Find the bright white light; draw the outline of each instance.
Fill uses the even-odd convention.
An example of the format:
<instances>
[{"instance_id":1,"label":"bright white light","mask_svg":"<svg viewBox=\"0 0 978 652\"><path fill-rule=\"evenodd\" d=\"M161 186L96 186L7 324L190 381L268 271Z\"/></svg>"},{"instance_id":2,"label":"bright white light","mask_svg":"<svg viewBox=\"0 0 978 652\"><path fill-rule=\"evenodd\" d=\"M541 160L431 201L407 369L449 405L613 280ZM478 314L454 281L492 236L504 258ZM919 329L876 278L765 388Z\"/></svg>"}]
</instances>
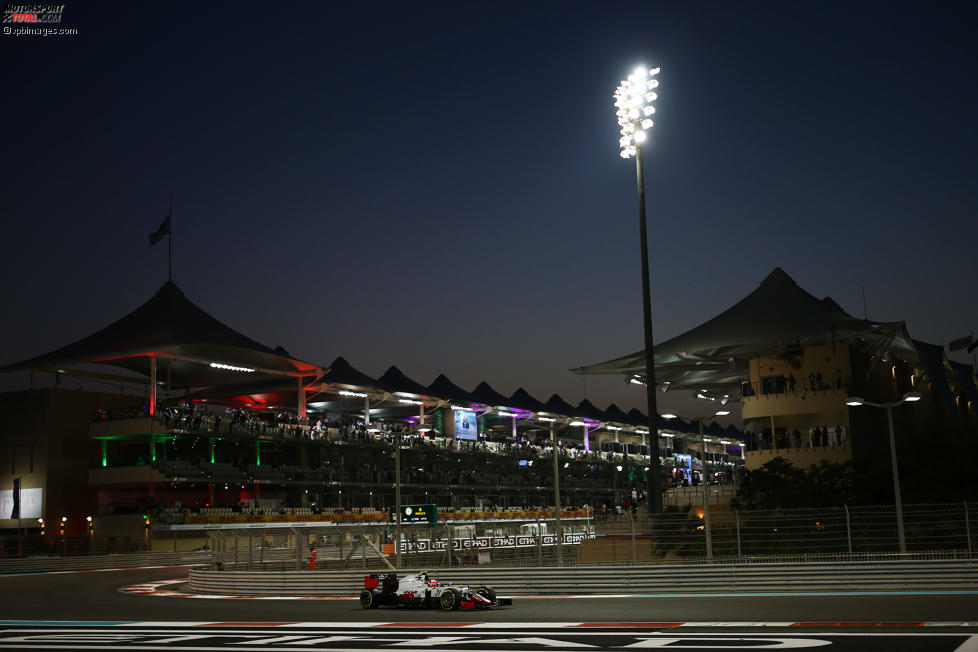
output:
<instances>
[{"instance_id":1,"label":"bright white light","mask_svg":"<svg viewBox=\"0 0 978 652\"><path fill-rule=\"evenodd\" d=\"M93 519L92 516L87 516L86 519L88 522L92 522Z\"/></svg>"},{"instance_id":2,"label":"bright white light","mask_svg":"<svg viewBox=\"0 0 978 652\"><path fill-rule=\"evenodd\" d=\"M536 418L540 421L547 422L554 422L557 420L553 418L541 416Z\"/></svg>"},{"instance_id":3,"label":"bright white light","mask_svg":"<svg viewBox=\"0 0 978 652\"><path fill-rule=\"evenodd\" d=\"M503 411L498 411L497 414L502 417L519 417L520 415L515 413Z\"/></svg>"},{"instance_id":4,"label":"bright white light","mask_svg":"<svg viewBox=\"0 0 978 652\"><path fill-rule=\"evenodd\" d=\"M675 435L668 433L660 433L661 438L662 437L673 438Z\"/></svg>"},{"instance_id":5,"label":"bright white light","mask_svg":"<svg viewBox=\"0 0 978 652\"><path fill-rule=\"evenodd\" d=\"M727 440L720 440L720 443L724 445L728 445L732 443L731 441Z\"/></svg>"},{"instance_id":6,"label":"bright white light","mask_svg":"<svg viewBox=\"0 0 978 652\"><path fill-rule=\"evenodd\" d=\"M376 427L370 427L366 429L366 432L377 433L375 432L380 432L380 429Z\"/></svg>"},{"instance_id":7,"label":"bright white light","mask_svg":"<svg viewBox=\"0 0 978 652\"><path fill-rule=\"evenodd\" d=\"M636 433L639 434L645 435L649 433L649 431L636 429Z\"/></svg>"},{"instance_id":8,"label":"bright white light","mask_svg":"<svg viewBox=\"0 0 978 652\"><path fill-rule=\"evenodd\" d=\"M652 124L648 117L654 113L654 109L651 105L659 96L652 90L658 87L659 83L653 76L659 73L660 69L641 66L637 68L619 85L614 94L617 119L624 135L635 134L634 143L630 140L621 139L619 143L621 148L620 156L627 159L638 154L637 146L647 139L647 135L642 131L651 128Z\"/></svg>"},{"instance_id":9,"label":"bright white light","mask_svg":"<svg viewBox=\"0 0 978 652\"><path fill-rule=\"evenodd\" d=\"M210 367L219 369L223 369L227 370L245 372L254 372L256 369L224 364L223 363L211 362Z\"/></svg>"},{"instance_id":10,"label":"bright white light","mask_svg":"<svg viewBox=\"0 0 978 652\"><path fill-rule=\"evenodd\" d=\"M399 402L404 404L419 405L423 405L423 403L424 402L415 400L409 399L399 399Z\"/></svg>"},{"instance_id":11,"label":"bright white light","mask_svg":"<svg viewBox=\"0 0 978 652\"><path fill-rule=\"evenodd\" d=\"M903 396L903 400L907 402L914 402L918 401L922 399L922 394L918 392L908 392Z\"/></svg>"},{"instance_id":12,"label":"bright white light","mask_svg":"<svg viewBox=\"0 0 978 652\"><path fill-rule=\"evenodd\" d=\"M623 467L621 465L617 465L616 468L619 472L623 470Z\"/></svg>"},{"instance_id":13,"label":"bright white light","mask_svg":"<svg viewBox=\"0 0 978 652\"><path fill-rule=\"evenodd\" d=\"M665 413L660 415L666 419L672 419L677 418L677 415L670 413Z\"/></svg>"},{"instance_id":14,"label":"bright white light","mask_svg":"<svg viewBox=\"0 0 978 652\"><path fill-rule=\"evenodd\" d=\"M569 424L572 426L584 426L588 425L585 422L581 421L573 421Z\"/></svg>"},{"instance_id":15,"label":"bright white light","mask_svg":"<svg viewBox=\"0 0 978 652\"><path fill-rule=\"evenodd\" d=\"M707 442L711 442L713 440L710 438L705 437L704 436L703 441Z\"/></svg>"},{"instance_id":16,"label":"bright white light","mask_svg":"<svg viewBox=\"0 0 978 652\"><path fill-rule=\"evenodd\" d=\"M461 411L474 412L473 408L458 406L452 405L451 408L452 410Z\"/></svg>"},{"instance_id":17,"label":"bright white light","mask_svg":"<svg viewBox=\"0 0 978 652\"><path fill-rule=\"evenodd\" d=\"M417 432L429 432L433 429L429 426L425 425L417 428Z\"/></svg>"},{"instance_id":18,"label":"bright white light","mask_svg":"<svg viewBox=\"0 0 978 652\"><path fill-rule=\"evenodd\" d=\"M633 377L634 378L631 378L629 382L633 384L644 385L646 384L637 378Z\"/></svg>"},{"instance_id":19,"label":"bright white light","mask_svg":"<svg viewBox=\"0 0 978 652\"><path fill-rule=\"evenodd\" d=\"M860 406L864 404L864 399L857 397L848 397L846 400L846 405L851 406Z\"/></svg>"},{"instance_id":20,"label":"bright white light","mask_svg":"<svg viewBox=\"0 0 978 652\"><path fill-rule=\"evenodd\" d=\"M730 410L720 410L715 413L715 416L725 416L730 414Z\"/></svg>"},{"instance_id":21,"label":"bright white light","mask_svg":"<svg viewBox=\"0 0 978 652\"><path fill-rule=\"evenodd\" d=\"M339 395L353 397L367 398L365 397L369 396L365 393L356 392L344 390L340 390Z\"/></svg>"},{"instance_id":22,"label":"bright white light","mask_svg":"<svg viewBox=\"0 0 978 652\"><path fill-rule=\"evenodd\" d=\"M569 462L565 462L564 467L565 468L569 468Z\"/></svg>"},{"instance_id":23,"label":"bright white light","mask_svg":"<svg viewBox=\"0 0 978 652\"><path fill-rule=\"evenodd\" d=\"M622 428L613 426L606 426L605 428L608 430L614 431L618 431L622 430Z\"/></svg>"}]
</instances>

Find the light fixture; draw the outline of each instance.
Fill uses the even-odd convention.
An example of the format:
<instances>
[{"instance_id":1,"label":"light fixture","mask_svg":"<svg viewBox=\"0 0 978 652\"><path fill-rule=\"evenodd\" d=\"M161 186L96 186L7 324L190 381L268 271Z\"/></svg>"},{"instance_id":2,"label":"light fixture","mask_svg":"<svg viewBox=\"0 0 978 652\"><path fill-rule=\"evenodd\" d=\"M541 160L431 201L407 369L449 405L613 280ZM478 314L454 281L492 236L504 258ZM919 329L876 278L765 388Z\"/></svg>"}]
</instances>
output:
<instances>
[{"instance_id":1,"label":"light fixture","mask_svg":"<svg viewBox=\"0 0 978 652\"><path fill-rule=\"evenodd\" d=\"M425 425L424 425L417 428L417 432L428 432L432 430L431 426Z\"/></svg>"},{"instance_id":2,"label":"light fixture","mask_svg":"<svg viewBox=\"0 0 978 652\"><path fill-rule=\"evenodd\" d=\"M922 395L920 392L912 391L904 394L903 399L906 402L914 402L918 401L922 399Z\"/></svg>"},{"instance_id":3,"label":"light fixture","mask_svg":"<svg viewBox=\"0 0 978 652\"><path fill-rule=\"evenodd\" d=\"M649 431L647 430L642 430L636 429L636 433L639 434L645 435L649 434Z\"/></svg>"},{"instance_id":4,"label":"light fixture","mask_svg":"<svg viewBox=\"0 0 978 652\"><path fill-rule=\"evenodd\" d=\"M344 396L364 398L368 396L366 393L356 392L344 390L339 391L339 395Z\"/></svg>"},{"instance_id":5,"label":"light fixture","mask_svg":"<svg viewBox=\"0 0 978 652\"><path fill-rule=\"evenodd\" d=\"M661 432L660 435L662 437L672 438L676 436L674 434ZM646 433L641 433L644 434L648 434Z\"/></svg>"},{"instance_id":6,"label":"light fixture","mask_svg":"<svg viewBox=\"0 0 978 652\"><path fill-rule=\"evenodd\" d=\"M679 416L671 413L665 413L660 415L663 418L669 420L676 418Z\"/></svg>"},{"instance_id":7,"label":"light fixture","mask_svg":"<svg viewBox=\"0 0 978 652\"><path fill-rule=\"evenodd\" d=\"M93 519L92 516L87 516L86 519L89 523L92 522Z\"/></svg>"},{"instance_id":8,"label":"light fixture","mask_svg":"<svg viewBox=\"0 0 978 652\"><path fill-rule=\"evenodd\" d=\"M521 415L514 413L501 410L497 412L497 415L501 417L518 417Z\"/></svg>"},{"instance_id":9,"label":"light fixture","mask_svg":"<svg viewBox=\"0 0 978 652\"><path fill-rule=\"evenodd\" d=\"M366 432L371 432L373 433L380 432L380 429L376 427L370 427L366 429Z\"/></svg>"},{"instance_id":10,"label":"light fixture","mask_svg":"<svg viewBox=\"0 0 978 652\"><path fill-rule=\"evenodd\" d=\"M553 418L548 417L540 416L536 418L538 419L537 420L545 422L554 422L557 420Z\"/></svg>"},{"instance_id":11,"label":"light fixture","mask_svg":"<svg viewBox=\"0 0 978 652\"><path fill-rule=\"evenodd\" d=\"M613 431L619 431L623 429L621 427L611 426L605 426L605 429Z\"/></svg>"},{"instance_id":12,"label":"light fixture","mask_svg":"<svg viewBox=\"0 0 978 652\"><path fill-rule=\"evenodd\" d=\"M618 466L616 468L619 472L623 470L623 467L620 465L616 465Z\"/></svg>"},{"instance_id":13,"label":"light fixture","mask_svg":"<svg viewBox=\"0 0 978 652\"><path fill-rule=\"evenodd\" d=\"M423 405L423 402L421 401L409 399L399 399L399 402L403 404L418 405Z\"/></svg>"},{"instance_id":14,"label":"light fixture","mask_svg":"<svg viewBox=\"0 0 978 652\"><path fill-rule=\"evenodd\" d=\"M210 367L214 368L227 370L234 371L246 372L250 373L255 371L255 369L251 368L237 366L224 364L225 363L211 362Z\"/></svg>"},{"instance_id":15,"label":"light fixture","mask_svg":"<svg viewBox=\"0 0 978 652\"><path fill-rule=\"evenodd\" d=\"M645 385L646 383L636 377L632 377L629 381L630 383L640 385Z\"/></svg>"},{"instance_id":16,"label":"light fixture","mask_svg":"<svg viewBox=\"0 0 978 652\"><path fill-rule=\"evenodd\" d=\"M621 136L619 140L621 158L627 158L637 155L637 146L647 139L647 130L653 126L653 121L648 117L656 111L652 104L657 98L657 93L652 90L658 87L658 80L653 78L661 71L658 67L652 68L640 66L621 82L614 94L615 103Z\"/></svg>"},{"instance_id":17,"label":"light fixture","mask_svg":"<svg viewBox=\"0 0 978 652\"><path fill-rule=\"evenodd\" d=\"M586 422L578 420L574 421L573 421L568 425L573 426L586 426L587 424Z\"/></svg>"},{"instance_id":18,"label":"light fixture","mask_svg":"<svg viewBox=\"0 0 978 652\"><path fill-rule=\"evenodd\" d=\"M861 406L866 402L860 397L848 397L845 402L847 406Z\"/></svg>"},{"instance_id":19,"label":"light fixture","mask_svg":"<svg viewBox=\"0 0 978 652\"><path fill-rule=\"evenodd\" d=\"M61 516L61 522L63 523L67 521L68 520L67 517L63 516L62 518Z\"/></svg>"},{"instance_id":20,"label":"light fixture","mask_svg":"<svg viewBox=\"0 0 978 652\"><path fill-rule=\"evenodd\" d=\"M730 410L720 410L716 412L715 411L715 416L726 416L730 414Z\"/></svg>"},{"instance_id":21,"label":"light fixture","mask_svg":"<svg viewBox=\"0 0 978 652\"><path fill-rule=\"evenodd\" d=\"M452 405L451 408L452 410L461 411L474 412L473 408L460 406Z\"/></svg>"}]
</instances>

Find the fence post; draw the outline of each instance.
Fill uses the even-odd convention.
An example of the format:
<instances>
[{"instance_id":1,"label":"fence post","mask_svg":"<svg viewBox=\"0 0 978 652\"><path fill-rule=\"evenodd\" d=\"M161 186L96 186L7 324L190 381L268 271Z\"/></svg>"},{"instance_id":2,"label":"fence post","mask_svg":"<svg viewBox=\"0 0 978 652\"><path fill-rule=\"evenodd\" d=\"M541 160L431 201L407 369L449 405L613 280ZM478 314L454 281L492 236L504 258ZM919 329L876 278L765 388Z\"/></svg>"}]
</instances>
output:
<instances>
[{"instance_id":1,"label":"fence post","mask_svg":"<svg viewBox=\"0 0 978 652\"><path fill-rule=\"evenodd\" d=\"M637 563L637 554L635 534L635 520L632 514L629 510L629 516L631 524L631 533L632 555L632 561L633 565Z\"/></svg>"},{"instance_id":2,"label":"fence post","mask_svg":"<svg viewBox=\"0 0 978 652\"><path fill-rule=\"evenodd\" d=\"M965 500L964 503L965 530L966 532L968 557L971 558L972 554L972 548L969 517L967 500Z\"/></svg>"},{"instance_id":3,"label":"fence post","mask_svg":"<svg viewBox=\"0 0 978 652\"><path fill-rule=\"evenodd\" d=\"M739 518L739 511L735 509L735 522L736 530L737 550L737 554L738 562L741 561L742 554L741 549L740 525Z\"/></svg>"},{"instance_id":4,"label":"fence post","mask_svg":"<svg viewBox=\"0 0 978 652\"><path fill-rule=\"evenodd\" d=\"M848 550L849 560L852 561L852 540L851 535L850 514L847 505L844 505L846 519L847 537Z\"/></svg>"}]
</instances>

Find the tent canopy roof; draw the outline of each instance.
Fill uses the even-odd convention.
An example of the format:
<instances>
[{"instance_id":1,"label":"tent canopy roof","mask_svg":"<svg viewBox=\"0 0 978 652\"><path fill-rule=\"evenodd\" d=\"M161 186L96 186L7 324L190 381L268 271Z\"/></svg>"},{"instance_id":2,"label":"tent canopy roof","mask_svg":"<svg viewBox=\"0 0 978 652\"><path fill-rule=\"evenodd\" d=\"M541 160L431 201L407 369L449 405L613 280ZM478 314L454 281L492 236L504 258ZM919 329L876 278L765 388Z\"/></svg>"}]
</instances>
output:
<instances>
[{"instance_id":1,"label":"tent canopy roof","mask_svg":"<svg viewBox=\"0 0 978 652\"><path fill-rule=\"evenodd\" d=\"M783 356L793 349L833 341L848 342L886 348L908 359L916 359L916 353L903 322L873 322L849 316L832 298L818 299L798 286L781 268L775 268L754 291L725 311L704 323L654 347L655 376L657 384L667 388L706 390L715 394L733 395L739 388L740 379L747 375L748 360L764 356ZM635 353L604 362L572 369L577 374L606 374L645 375L644 349Z\"/></svg>"},{"instance_id":2,"label":"tent canopy roof","mask_svg":"<svg viewBox=\"0 0 978 652\"><path fill-rule=\"evenodd\" d=\"M3 367L0 371L19 371L42 367L97 362L131 370L149 376L149 356L161 359L159 369L160 379L168 375L172 384L182 387L199 387L241 382L245 373L251 381L266 377L288 376L305 377L318 375L320 368L316 365L292 358L283 348L274 349L258 343L217 320L188 299L175 283L167 281L151 299L114 323L78 341L42 355ZM247 372L211 367L211 362L255 370Z\"/></svg>"}]
</instances>

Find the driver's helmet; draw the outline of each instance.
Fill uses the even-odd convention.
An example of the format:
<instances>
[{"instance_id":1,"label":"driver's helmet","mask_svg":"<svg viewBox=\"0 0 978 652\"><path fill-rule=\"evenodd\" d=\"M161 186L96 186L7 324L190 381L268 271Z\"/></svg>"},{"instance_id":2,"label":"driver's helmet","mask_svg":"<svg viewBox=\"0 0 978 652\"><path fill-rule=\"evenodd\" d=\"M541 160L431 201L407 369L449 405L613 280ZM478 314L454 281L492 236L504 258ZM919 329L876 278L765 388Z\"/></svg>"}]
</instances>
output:
<instances>
[{"instance_id":1,"label":"driver's helmet","mask_svg":"<svg viewBox=\"0 0 978 652\"><path fill-rule=\"evenodd\" d=\"M419 578L426 583L430 583L430 579L428 575L428 572L424 570L420 570L418 574Z\"/></svg>"}]
</instances>

